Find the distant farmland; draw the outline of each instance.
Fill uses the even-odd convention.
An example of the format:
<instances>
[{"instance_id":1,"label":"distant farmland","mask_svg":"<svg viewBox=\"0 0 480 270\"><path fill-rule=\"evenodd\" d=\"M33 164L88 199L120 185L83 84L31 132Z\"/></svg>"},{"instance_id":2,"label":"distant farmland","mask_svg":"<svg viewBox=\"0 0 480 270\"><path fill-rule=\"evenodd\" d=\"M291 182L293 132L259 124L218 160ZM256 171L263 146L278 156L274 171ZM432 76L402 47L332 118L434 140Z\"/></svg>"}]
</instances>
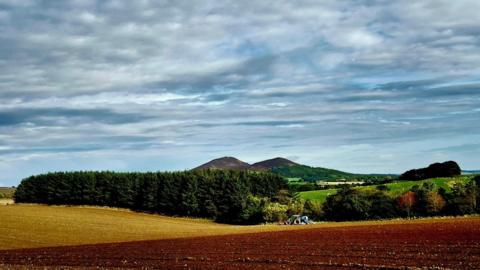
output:
<instances>
[{"instance_id":1,"label":"distant farmland","mask_svg":"<svg viewBox=\"0 0 480 270\"><path fill-rule=\"evenodd\" d=\"M461 177L449 178L436 178L419 181L398 181L391 183L385 184L389 189L388 193L394 196L398 196L407 191L416 185L421 186L424 182L433 183L439 188L444 188L448 192L453 184L457 182L464 183L468 182L472 177L470 176L459 176ZM321 202L323 203L329 195L335 194L337 189L327 189L323 190L317 190L301 192L299 194L302 199L309 199L315 201ZM369 186L360 186L354 188L364 190L371 190L375 189L377 185L373 185Z\"/></svg>"},{"instance_id":2,"label":"distant farmland","mask_svg":"<svg viewBox=\"0 0 480 270\"><path fill-rule=\"evenodd\" d=\"M0 199L9 199L13 198L13 195L15 191L15 188L7 187L0 187Z\"/></svg>"}]
</instances>

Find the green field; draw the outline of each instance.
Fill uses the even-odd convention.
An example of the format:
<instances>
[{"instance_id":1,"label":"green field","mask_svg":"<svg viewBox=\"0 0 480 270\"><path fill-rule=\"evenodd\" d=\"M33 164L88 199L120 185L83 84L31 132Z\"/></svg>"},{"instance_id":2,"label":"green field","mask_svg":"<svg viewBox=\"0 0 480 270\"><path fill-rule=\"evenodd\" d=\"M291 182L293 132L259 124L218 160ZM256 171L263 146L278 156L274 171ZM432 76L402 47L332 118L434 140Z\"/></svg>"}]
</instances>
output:
<instances>
[{"instance_id":1,"label":"green field","mask_svg":"<svg viewBox=\"0 0 480 270\"><path fill-rule=\"evenodd\" d=\"M289 184L296 183L307 183L305 182L304 182L302 178L296 177L290 177L288 178L287 179Z\"/></svg>"},{"instance_id":2,"label":"green field","mask_svg":"<svg viewBox=\"0 0 480 270\"><path fill-rule=\"evenodd\" d=\"M311 191L299 192L301 198L306 200L307 199L314 201L318 201L323 203L326 199L326 197L330 195L335 194L337 189L326 189L324 190L315 190Z\"/></svg>"},{"instance_id":3,"label":"green field","mask_svg":"<svg viewBox=\"0 0 480 270\"><path fill-rule=\"evenodd\" d=\"M388 193L394 196L398 196L402 194L410 189L415 185L421 186L424 182L429 182L434 183L437 187L441 187L449 191L452 185L457 182L464 183L468 182L473 176L460 176L453 178L436 178L418 181L398 181L391 183L385 184L389 189ZM328 189L324 190L318 190L302 192L299 193L301 199L306 199L321 202L323 203L326 199L326 197L335 193L337 189ZM355 187L355 189L366 190L372 190L376 189L376 184L371 186L361 186Z\"/></svg>"}]
</instances>

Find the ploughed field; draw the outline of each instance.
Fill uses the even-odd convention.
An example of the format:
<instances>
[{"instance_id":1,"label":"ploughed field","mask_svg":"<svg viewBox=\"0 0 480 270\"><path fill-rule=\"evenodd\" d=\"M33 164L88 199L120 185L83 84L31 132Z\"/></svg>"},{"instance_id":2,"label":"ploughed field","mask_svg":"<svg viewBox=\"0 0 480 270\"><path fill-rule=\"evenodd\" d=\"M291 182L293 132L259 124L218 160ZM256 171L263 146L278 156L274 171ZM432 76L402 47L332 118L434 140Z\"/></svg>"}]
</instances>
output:
<instances>
[{"instance_id":1,"label":"ploughed field","mask_svg":"<svg viewBox=\"0 0 480 270\"><path fill-rule=\"evenodd\" d=\"M454 218L450 219L433 219L417 221L401 221L382 223L371 223L343 226L315 226L310 229L295 230L228 235L156 240L103 244L27 249L6 250L0 251L0 268L14 265L19 268L37 266L47 266L53 268L63 269L92 267L109 268L124 268L197 269L377 269L480 269L480 218Z\"/></svg>"}]
</instances>

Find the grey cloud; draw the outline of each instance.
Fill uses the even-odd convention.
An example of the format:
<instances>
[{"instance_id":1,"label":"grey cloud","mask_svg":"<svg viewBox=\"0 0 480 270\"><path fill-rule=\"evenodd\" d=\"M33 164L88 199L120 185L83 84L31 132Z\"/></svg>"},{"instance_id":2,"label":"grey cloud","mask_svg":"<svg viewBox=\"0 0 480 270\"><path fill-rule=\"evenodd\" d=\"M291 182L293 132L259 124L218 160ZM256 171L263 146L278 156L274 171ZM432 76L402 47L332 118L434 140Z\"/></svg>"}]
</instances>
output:
<instances>
[{"instance_id":1,"label":"grey cloud","mask_svg":"<svg viewBox=\"0 0 480 270\"><path fill-rule=\"evenodd\" d=\"M197 124L196 126L209 128L208 127L230 126L272 126L276 127L280 126L301 125L307 124L311 122L307 121L303 121L301 120L293 121L287 121L289 120L282 121L279 120L275 121L246 121L227 123L205 123Z\"/></svg>"},{"instance_id":2,"label":"grey cloud","mask_svg":"<svg viewBox=\"0 0 480 270\"><path fill-rule=\"evenodd\" d=\"M452 77L447 77L449 78L440 78L426 79L420 80L400 81L390 82L383 84L381 84L376 87L377 89L394 90L399 91L413 89L423 89L426 87L430 87L433 85L437 85L443 83L448 82L456 78Z\"/></svg>"},{"instance_id":3,"label":"grey cloud","mask_svg":"<svg viewBox=\"0 0 480 270\"><path fill-rule=\"evenodd\" d=\"M463 144L450 146L446 147L438 148L431 149L431 151L449 151L468 152L476 152L480 151L480 144L476 143L471 143L473 144Z\"/></svg>"},{"instance_id":4,"label":"grey cloud","mask_svg":"<svg viewBox=\"0 0 480 270\"><path fill-rule=\"evenodd\" d=\"M435 97L464 96L468 96L472 97L475 96L480 95L480 83L474 83L470 84L467 84L455 85L439 87L428 89L428 90L421 93L420 94L420 95L424 95L428 97Z\"/></svg>"},{"instance_id":5,"label":"grey cloud","mask_svg":"<svg viewBox=\"0 0 480 270\"><path fill-rule=\"evenodd\" d=\"M336 96L329 99L336 102L365 102L370 101L391 102L404 102L410 99L424 100L426 103L436 100L446 98L456 98L464 96L474 97L480 94L480 84L475 82L465 82L454 77L447 78L411 81L403 81L393 82L377 85L374 90L364 89L357 89L340 91Z\"/></svg>"},{"instance_id":6,"label":"grey cloud","mask_svg":"<svg viewBox=\"0 0 480 270\"><path fill-rule=\"evenodd\" d=\"M59 107L51 107L53 108L39 109L23 109L0 111L0 126L9 126L21 124L29 124L27 123L42 125L56 125L60 119L65 118L69 121L92 122L100 122L110 124L117 124L137 122L151 118L147 116L135 114L123 113L117 113L108 109L89 109L85 110L73 109L67 109Z\"/></svg>"},{"instance_id":7,"label":"grey cloud","mask_svg":"<svg viewBox=\"0 0 480 270\"><path fill-rule=\"evenodd\" d=\"M254 83L254 79L248 77L258 76L269 72L272 68L276 57L271 55L256 59L252 59L244 61L231 67L227 67L226 70L222 70L206 74L186 74L177 76L174 80L167 80L150 83L143 86L147 89L164 89L175 90L179 92L194 93L215 93L216 87L237 89L241 88L245 88Z\"/></svg>"}]
</instances>

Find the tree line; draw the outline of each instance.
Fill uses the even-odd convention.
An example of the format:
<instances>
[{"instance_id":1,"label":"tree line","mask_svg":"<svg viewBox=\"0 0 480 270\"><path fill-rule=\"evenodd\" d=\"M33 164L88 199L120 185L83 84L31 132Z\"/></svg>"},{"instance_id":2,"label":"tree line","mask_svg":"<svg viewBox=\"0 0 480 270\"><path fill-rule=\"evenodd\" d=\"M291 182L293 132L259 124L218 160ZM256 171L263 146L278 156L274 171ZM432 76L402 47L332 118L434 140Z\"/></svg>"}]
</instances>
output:
<instances>
[{"instance_id":1,"label":"tree line","mask_svg":"<svg viewBox=\"0 0 480 270\"><path fill-rule=\"evenodd\" d=\"M196 171L168 172L128 173L87 171L75 172L57 172L31 176L22 180L14 195L15 202L22 203L31 203L77 205L94 205L127 208L134 210L170 215L212 218L219 222L244 224L251 223L257 223L263 221L263 209L267 203L282 200L291 196L288 191L288 183L286 179L276 174L265 172L237 171L226 170L194 170Z\"/></svg>"},{"instance_id":2,"label":"tree line","mask_svg":"<svg viewBox=\"0 0 480 270\"><path fill-rule=\"evenodd\" d=\"M307 215L314 220L342 221L349 220L384 219L403 217L449 215L460 215L480 213L480 175L466 183L457 182L447 190L440 188L429 182L414 186L409 190L398 196L393 196L386 185L377 185L375 189L354 188L347 186L340 188L336 193L329 196L323 204L315 201L299 199L290 188L286 179L274 173L249 171L209 170L196 170L181 172L121 173L109 172L61 172L44 174L28 177L21 182L14 195L15 202L73 205L94 205L127 208L134 210L169 215L211 218L219 222L241 224L256 224L264 222L281 222L293 214Z\"/></svg>"},{"instance_id":3,"label":"tree line","mask_svg":"<svg viewBox=\"0 0 480 270\"><path fill-rule=\"evenodd\" d=\"M381 185L377 186L377 190L368 190L354 189L350 187L345 187L341 189L335 194L328 196L323 206L323 211L322 218L326 220L342 221L351 220L382 219L387 219L401 217L412 217L458 215L462 215L480 213L480 175L465 184L456 182L448 193L444 188L437 188L434 183L426 182L420 186L416 185L406 192L395 198L388 193L388 187Z\"/></svg>"}]
</instances>

